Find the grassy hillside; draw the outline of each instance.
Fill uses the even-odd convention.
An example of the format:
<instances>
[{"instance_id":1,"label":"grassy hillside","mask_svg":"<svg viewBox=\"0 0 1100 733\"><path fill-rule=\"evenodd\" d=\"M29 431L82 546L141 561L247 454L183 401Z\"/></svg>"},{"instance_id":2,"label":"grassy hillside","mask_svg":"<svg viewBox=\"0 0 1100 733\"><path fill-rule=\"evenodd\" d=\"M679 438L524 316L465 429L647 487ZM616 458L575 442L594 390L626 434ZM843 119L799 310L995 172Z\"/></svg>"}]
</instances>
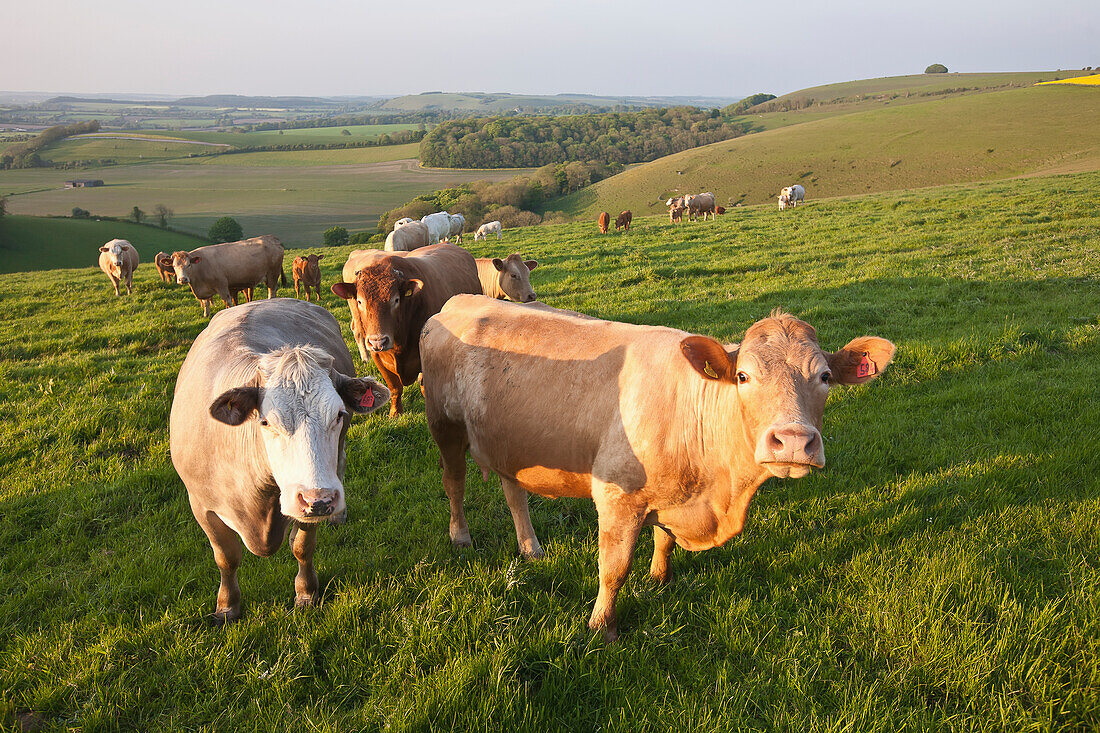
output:
<instances>
[{"instance_id":1,"label":"grassy hillside","mask_svg":"<svg viewBox=\"0 0 1100 733\"><path fill-rule=\"evenodd\" d=\"M57 218L46 218L8 215L0 219L0 274L83 266L98 267L99 247L113 238L126 239L134 245L140 256L139 268L155 273L151 263L157 251L171 252L183 249L189 250L207 243L206 240L179 233L131 223Z\"/></svg>"},{"instance_id":2,"label":"grassy hillside","mask_svg":"<svg viewBox=\"0 0 1100 733\"><path fill-rule=\"evenodd\" d=\"M473 117L506 114L518 109L523 112L532 113L590 112L617 106L656 107L684 105L707 107L721 107L738 101L741 97L668 97L600 96L584 94L528 95L505 93L479 93L428 92L423 94L407 95L390 99L375 106L378 111L411 112L438 111L467 112Z\"/></svg>"},{"instance_id":3,"label":"grassy hillside","mask_svg":"<svg viewBox=\"0 0 1100 733\"><path fill-rule=\"evenodd\" d=\"M1032 87L956 97L841 115L776 129L684 152L635 167L550 205L587 219L603 211L663 212L665 199L674 192L714 191L722 204L772 202L781 187L797 182L806 186L807 199L1001 178L1036 172L1100 168L1100 127L1092 123L1100 109L1100 98L1092 88Z\"/></svg>"},{"instance_id":4,"label":"grassy hillside","mask_svg":"<svg viewBox=\"0 0 1100 733\"><path fill-rule=\"evenodd\" d=\"M522 252L541 261L533 281L544 302L628 321L667 324L732 340L772 308L780 305L813 322L826 349L869 332L895 340L899 357L877 383L834 392L825 416L829 468L804 480L768 482L755 500L744 535L713 551L673 553L673 584L657 588L647 579L648 532L620 601L622 638L610 647L584 628L597 588L595 512L588 501L531 499L532 519L548 554L543 562L518 561L512 524L498 484L470 471L466 502L475 548L456 552L447 540L447 506L418 391L408 390L406 416L356 419L349 434L347 486L350 522L319 531L317 563L324 595L320 609L291 610L294 561L285 549L271 560L246 556L241 572L245 619L228 629L208 627L218 577L211 554L169 461L166 423L178 365L205 322L190 295L139 270L134 297L114 298L104 277L89 268L0 278L6 311L0 330L0 575L0 722L13 727L17 714L57 729L584 730L1012 731L1093 730L1100 726L1100 464L1090 427L1100 422L1095 386L1100 378L1100 223L1094 202L1100 174L1087 174L853 198L780 215L773 206L744 208L713 223L673 227L655 218L637 220L633 232L600 236L591 223L506 231L503 242L478 243L476 254ZM330 294L325 299L350 339L345 305ZM330 284L343 258L327 251L323 277Z\"/></svg>"},{"instance_id":5,"label":"grassy hillside","mask_svg":"<svg viewBox=\"0 0 1100 733\"><path fill-rule=\"evenodd\" d=\"M237 154L198 159L154 162L80 169L79 177L104 179L104 187L65 190L62 183L75 175L72 171L41 169L0 171L0 194L8 195L8 212L30 215L68 215L75 205L97 214L125 217L136 204L146 212L163 203L176 213L171 226L204 236L215 219L228 214L239 220L248 236L271 232L290 244L301 246L318 243L324 230L338 223L352 231L375 228L380 214L425 193L477 179L501 180L514 176L517 171L422 170L416 165L414 145L323 151L303 151ZM388 159L396 154L406 156L398 160Z\"/></svg>"}]
</instances>

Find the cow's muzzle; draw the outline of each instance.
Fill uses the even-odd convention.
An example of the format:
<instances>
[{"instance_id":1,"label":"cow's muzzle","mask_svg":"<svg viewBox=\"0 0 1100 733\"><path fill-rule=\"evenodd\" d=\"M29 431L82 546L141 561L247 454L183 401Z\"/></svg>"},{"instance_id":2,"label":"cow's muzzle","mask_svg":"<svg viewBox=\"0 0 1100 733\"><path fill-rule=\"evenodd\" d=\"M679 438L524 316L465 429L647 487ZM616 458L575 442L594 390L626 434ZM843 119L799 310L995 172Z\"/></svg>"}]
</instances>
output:
<instances>
[{"instance_id":1,"label":"cow's muzzle","mask_svg":"<svg viewBox=\"0 0 1100 733\"><path fill-rule=\"evenodd\" d=\"M189 280L190 279L185 276L181 276L177 277L177 283L181 285L184 285L189 284Z\"/></svg>"},{"instance_id":2,"label":"cow's muzzle","mask_svg":"<svg viewBox=\"0 0 1100 733\"><path fill-rule=\"evenodd\" d=\"M773 425L766 429L759 439L755 453L755 460L766 467L774 475L781 477L801 477L807 475L812 468L824 468L825 458L821 434L815 427L796 422Z\"/></svg>"},{"instance_id":3,"label":"cow's muzzle","mask_svg":"<svg viewBox=\"0 0 1100 733\"><path fill-rule=\"evenodd\" d=\"M370 335L365 338L368 347L371 351L378 352L383 352L393 348L393 339L388 335Z\"/></svg>"},{"instance_id":4,"label":"cow's muzzle","mask_svg":"<svg viewBox=\"0 0 1100 733\"><path fill-rule=\"evenodd\" d=\"M296 493L296 506L297 512L303 519L321 519L331 516L336 509L339 498L339 491L327 489L315 489L313 490L301 490Z\"/></svg>"},{"instance_id":5,"label":"cow's muzzle","mask_svg":"<svg viewBox=\"0 0 1100 733\"><path fill-rule=\"evenodd\" d=\"M525 300L525 302L533 302L537 300L537 298L536 294L532 292L532 293L527 296Z\"/></svg>"}]
</instances>

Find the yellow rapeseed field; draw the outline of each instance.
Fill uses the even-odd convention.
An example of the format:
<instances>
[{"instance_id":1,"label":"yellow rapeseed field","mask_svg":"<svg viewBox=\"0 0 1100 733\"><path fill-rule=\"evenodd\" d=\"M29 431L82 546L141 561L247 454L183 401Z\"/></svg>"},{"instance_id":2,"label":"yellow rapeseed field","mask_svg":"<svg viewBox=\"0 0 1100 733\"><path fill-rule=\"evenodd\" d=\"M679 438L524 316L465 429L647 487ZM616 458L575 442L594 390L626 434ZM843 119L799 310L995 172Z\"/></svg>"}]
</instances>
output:
<instances>
[{"instance_id":1,"label":"yellow rapeseed field","mask_svg":"<svg viewBox=\"0 0 1100 733\"><path fill-rule=\"evenodd\" d=\"M1064 84L1087 85L1100 85L1100 73L1086 76L1076 77L1061 80L1040 82L1035 85Z\"/></svg>"}]
</instances>

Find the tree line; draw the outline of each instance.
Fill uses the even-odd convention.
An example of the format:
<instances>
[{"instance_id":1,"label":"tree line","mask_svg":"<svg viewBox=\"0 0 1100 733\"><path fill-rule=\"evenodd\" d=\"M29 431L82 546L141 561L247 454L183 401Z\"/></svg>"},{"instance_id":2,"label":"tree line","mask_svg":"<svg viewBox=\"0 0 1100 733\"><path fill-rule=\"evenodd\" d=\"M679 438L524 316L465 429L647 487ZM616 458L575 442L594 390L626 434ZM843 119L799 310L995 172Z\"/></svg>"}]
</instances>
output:
<instances>
[{"instance_id":1,"label":"tree line","mask_svg":"<svg viewBox=\"0 0 1100 733\"><path fill-rule=\"evenodd\" d=\"M445 121L426 134L421 143L420 160L426 166L450 168L489 168L536 167L572 161L594 161L606 164L625 164L651 161L670 154L743 135L751 129L750 123L737 119L727 110L704 110L692 107L650 108L635 112L557 116L495 117Z\"/></svg>"},{"instance_id":2,"label":"tree line","mask_svg":"<svg viewBox=\"0 0 1100 733\"><path fill-rule=\"evenodd\" d=\"M59 140L75 135L98 132L101 124L95 120L66 125L59 125L48 128L30 140L14 144L5 149L0 158L0 170L16 168L30 168L46 165L40 158L38 151L48 145Z\"/></svg>"}]
</instances>

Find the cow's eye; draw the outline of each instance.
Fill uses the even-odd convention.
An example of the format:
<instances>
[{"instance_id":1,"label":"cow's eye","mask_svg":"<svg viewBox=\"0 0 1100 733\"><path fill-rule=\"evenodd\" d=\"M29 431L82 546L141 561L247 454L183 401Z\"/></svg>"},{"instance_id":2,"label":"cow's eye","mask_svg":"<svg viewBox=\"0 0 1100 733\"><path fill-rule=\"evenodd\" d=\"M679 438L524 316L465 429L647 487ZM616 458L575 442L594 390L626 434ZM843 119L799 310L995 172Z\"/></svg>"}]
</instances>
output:
<instances>
[{"instance_id":1,"label":"cow's eye","mask_svg":"<svg viewBox=\"0 0 1100 733\"><path fill-rule=\"evenodd\" d=\"M826 371L821 375L821 379L824 384L830 384L832 376L830 371Z\"/></svg>"},{"instance_id":2,"label":"cow's eye","mask_svg":"<svg viewBox=\"0 0 1100 733\"><path fill-rule=\"evenodd\" d=\"M749 377L744 371L740 371L736 373L739 384L744 384L749 381Z\"/></svg>"},{"instance_id":3,"label":"cow's eye","mask_svg":"<svg viewBox=\"0 0 1100 733\"><path fill-rule=\"evenodd\" d=\"M264 427L268 427L269 423L267 419L261 419L260 421L260 425Z\"/></svg>"},{"instance_id":4,"label":"cow's eye","mask_svg":"<svg viewBox=\"0 0 1100 733\"><path fill-rule=\"evenodd\" d=\"M340 425L347 416L348 413L344 410L340 410L337 414L333 425Z\"/></svg>"}]
</instances>

